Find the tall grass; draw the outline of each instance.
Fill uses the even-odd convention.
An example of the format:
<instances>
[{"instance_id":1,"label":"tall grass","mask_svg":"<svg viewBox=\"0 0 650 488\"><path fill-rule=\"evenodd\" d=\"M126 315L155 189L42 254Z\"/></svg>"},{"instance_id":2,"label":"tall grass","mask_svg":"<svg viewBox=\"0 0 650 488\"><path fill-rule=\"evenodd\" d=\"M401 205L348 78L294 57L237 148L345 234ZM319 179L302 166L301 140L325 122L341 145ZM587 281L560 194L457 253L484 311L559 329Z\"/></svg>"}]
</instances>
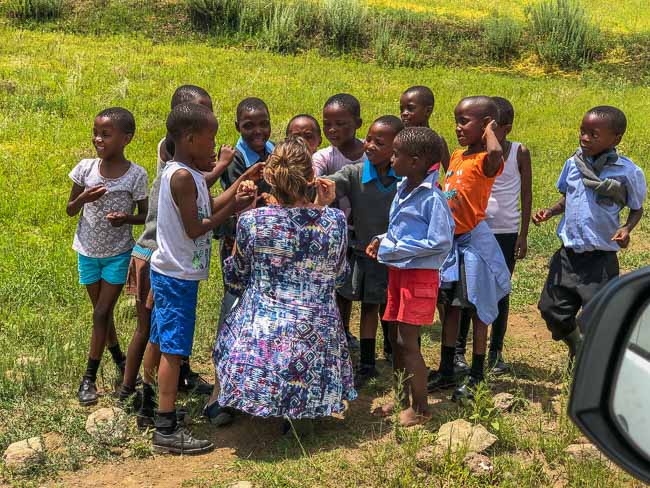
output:
<instances>
[{"instance_id":1,"label":"tall grass","mask_svg":"<svg viewBox=\"0 0 650 488\"><path fill-rule=\"evenodd\" d=\"M540 60L547 65L568 69L575 69L580 68L597 57L602 50L601 33L598 28L587 15L584 9L577 0L545 0L529 7L527 12L530 23L530 31L535 43L535 47Z\"/></svg>"},{"instance_id":2,"label":"tall grass","mask_svg":"<svg viewBox=\"0 0 650 488\"><path fill-rule=\"evenodd\" d=\"M522 28L520 24L512 18L505 16L493 15L484 23L484 36L486 49L490 58L497 61L505 61L514 57L518 54L522 37Z\"/></svg>"},{"instance_id":3,"label":"tall grass","mask_svg":"<svg viewBox=\"0 0 650 488\"><path fill-rule=\"evenodd\" d=\"M340 52L348 52L361 45L365 26L368 15L367 5L363 2L359 0L323 0L323 24L325 38L329 46Z\"/></svg>"},{"instance_id":4,"label":"tall grass","mask_svg":"<svg viewBox=\"0 0 650 488\"><path fill-rule=\"evenodd\" d=\"M214 27L224 28L233 31L237 30L239 27L241 4L240 0L187 0L187 5L191 20L196 27L207 28L216 28Z\"/></svg>"},{"instance_id":5,"label":"tall grass","mask_svg":"<svg viewBox=\"0 0 650 488\"><path fill-rule=\"evenodd\" d=\"M297 51L301 41L299 34L299 26L297 20L297 11L293 6L284 4L276 4L273 8L273 12L264 25L260 38L259 46L263 48L272 51L288 54L292 54Z\"/></svg>"},{"instance_id":6,"label":"tall grass","mask_svg":"<svg viewBox=\"0 0 650 488\"><path fill-rule=\"evenodd\" d=\"M63 11L64 5L64 0L8 0L5 6L6 11L9 16L23 20L45 20L54 19L60 17Z\"/></svg>"}]
</instances>

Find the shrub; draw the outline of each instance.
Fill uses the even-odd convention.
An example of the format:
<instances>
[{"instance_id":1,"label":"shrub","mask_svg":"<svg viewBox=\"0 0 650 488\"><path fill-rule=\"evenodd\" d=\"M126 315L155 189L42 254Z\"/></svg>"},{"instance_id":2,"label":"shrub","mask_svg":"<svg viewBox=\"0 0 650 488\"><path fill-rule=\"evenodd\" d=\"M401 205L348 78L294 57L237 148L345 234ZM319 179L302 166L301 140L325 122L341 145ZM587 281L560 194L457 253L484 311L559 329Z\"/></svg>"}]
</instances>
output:
<instances>
[{"instance_id":1,"label":"shrub","mask_svg":"<svg viewBox=\"0 0 650 488\"><path fill-rule=\"evenodd\" d=\"M195 26L203 28L213 28L218 27L232 31L236 31L239 27L241 2L237 0L187 0L187 5L191 21Z\"/></svg>"},{"instance_id":2,"label":"shrub","mask_svg":"<svg viewBox=\"0 0 650 488\"><path fill-rule=\"evenodd\" d=\"M324 0L323 5L323 23L325 37L328 44L332 47L340 52L346 52L361 45L365 25L367 16L367 5L359 0Z\"/></svg>"},{"instance_id":3,"label":"shrub","mask_svg":"<svg viewBox=\"0 0 650 488\"><path fill-rule=\"evenodd\" d=\"M281 4L278 3L274 6L272 14L265 23L260 38L260 47L272 51L283 53L295 53L299 46L300 41L299 34L299 27L297 21L297 13L293 5Z\"/></svg>"},{"instance_id":4,"label":"shrub","mask_svg":"<svg viewBox=\"0 0 650 488\"><path fill-rule=\"evenodd\" d=\"M33 19L38 21L52 19L60 17L63 11L64 4L63 0L8 0L5 8L8 16L23 20Z\"/></svg>"},{"instance_id":5,"label":"shrub","mask_svg":"<svg viewBox=\"0 0 650 488\"><path fill-rule=\"evenodd\" d=\"M576 0L545 0L528 8L527 11L530 22L531 33L535 42L535 47L540 60L548 65L571 69L579 68L596 57L601 52L600 31L591 21L582 7Z\"/></svg>"},{"instance_id":6,"label":"shrub","mask_svg":"<svg viewBox=\"0 0 650 488\"><path fill-rule=\"evenodd\" d=\"M241 0L237 2L240 7L239 22L239 33L245 36L253 36L264 30L265 25L273 15L274 8L274 4L280 2L276 2L261 0Z\"/></svg>"},{"instance_id":7,"label":"shrub","mask_svg":"<svg viewBox=\"0 0 650 488\"><path fill-rule=\"evenodd\" d=\"M418 66L418 58L415 50L408 43L407 37L402 33L397 32L391 22L383 18L375 26L372 44L375 59L379 65L392 67L396 66L413 67Z\"/></svg>"},{"instance_id":8,"label":"shrub","mask_svg":"<svg viewBox=\"0 0 650 488\"><path fill-rule=\"evenodd\" d=\"M522 28L519 23L508 17L494 15L486 21L483 33L488 56L493 60L504 61L517 55L522 37Z\"/></svg>"}]
</instances>

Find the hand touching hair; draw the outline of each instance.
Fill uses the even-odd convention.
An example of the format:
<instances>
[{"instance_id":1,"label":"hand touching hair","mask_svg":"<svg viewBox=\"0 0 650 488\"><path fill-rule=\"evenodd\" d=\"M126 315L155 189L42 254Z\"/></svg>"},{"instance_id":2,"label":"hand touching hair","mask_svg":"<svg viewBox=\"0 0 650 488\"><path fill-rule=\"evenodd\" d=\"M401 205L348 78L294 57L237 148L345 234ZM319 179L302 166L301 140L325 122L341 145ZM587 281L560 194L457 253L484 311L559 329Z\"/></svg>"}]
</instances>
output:
<instances>
[{"instance_id":1,"label":"hand touching hair","mask_svg":"<svg viewBox=\"0 0 650 488\"><path fill-rule=\"evenodd\" d=\"M309 190L314 178L311 155L308 147L302 138L296 137L290 137L276 145L272 153L267 160L264 170L264 179L271 186L273 195L280 203L289 205L309 200Z\"/></svg>"}]
</instances>

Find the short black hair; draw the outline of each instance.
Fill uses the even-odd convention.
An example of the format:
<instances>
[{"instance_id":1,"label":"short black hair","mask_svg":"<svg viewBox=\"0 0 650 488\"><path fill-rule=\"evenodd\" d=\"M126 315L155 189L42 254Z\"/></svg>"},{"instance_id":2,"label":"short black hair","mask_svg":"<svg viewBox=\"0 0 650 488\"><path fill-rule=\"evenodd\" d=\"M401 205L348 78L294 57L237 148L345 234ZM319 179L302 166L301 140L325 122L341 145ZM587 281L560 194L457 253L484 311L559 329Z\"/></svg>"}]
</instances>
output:
<instances>
[{"instance_id":1,"label":"short black hair","mask_svg":"<svg viewBox=\"0 0 650 488\"><path fill-rule=\"evenodd\" d=\"M132 113L126 109L121 107L110 107L99 112L96 117L104 117L109 118L114 126L124 133L133 135L135 134L136 126L134 117Z\"/></svg>"},{"instance_id":2,"label":"short black hair","mask_svg":"<svg viewBox=\"0 0 650 488\"><path fill-rule=\"evenodd\" d=\"M239 102L236 111L236 119L238 122L241 118L244 112L252 111L257 110L264 110L270 116L269 110L265 102L259 98L253 97L248 97Z\"/></svg>"},{"instance_id":3,"label":"short black hair","mask_svg":"<svg viewBox=\"0 0 650 488\"><path fill-rule=\"evenodd\" d=\"M285 130L285 134L288 138L289 134L289 129L292 123L297 120L301 118L306 118L312 121L315 125L319 133L322 133L320 124L319 123L317 119L313 116L309 114L298 114L291 118L287 125L286 132Z\"/></svg>"},{"instance_id":4,"label":"short black hair","mask_svg":"<svg viewBox=\"0 0 650 488\"><path fill-rule=\"evenodd\" d=\"M472 105L480 106L482 111L480 116L488 116L495 120L498 118L499 111L496 103L491 97L487 96L471 96L462 98L458 105L464 103L468 103Z\"/></svg>"},{"instance_id":5,"label":"short black hair","mask_svg":"<svg viewBox=\"0 0 650 488\"><path fill-rule=\"evenodd\" d=\"M498 111L498 115L496 119L497 124L501 126L506 125L513 124L514 120L514 108L510 101L505 98L496 96L491 98L497 106Z\"/></svg>"},{"instance_id":6,"label":"short black hair","mask_svg":"<svg viewBox=\"0 0 650 488\"><path fill-rule=\"evenodd\" d=\"M379 125L384 125L390 127L396 134L403 130L404 126L400 118L393 115L385 115L379 117L375 120L374 120L372 125L378 124Z\"/></svg>"},{"instance_id":7,"label":"short black hair","mask_svg":"<svg viewBox=\"0 0 650 488\"><path fill-rule=\"evenodd\" d=\"M324 109L330 106L337 105L341 107L345 110L349 112L353 116L359 118L361 117L361 108L359 100L351 94L344 93L340 93L330 97L324 105L323 109Z\"/></svg>"},{"instance_id":8,"label":"short black hair","mask_svg":"<svg viewBox=\"0 0 650 488\"><path fill-rule=\"evenodd\" d=\"M626 132L627 124L627 120L624 112L617 108L612 106L596 106L588 111L586 115L592 115L607 120L611 129L618 135L622 135Z\"/></svg>"},{"instance_id":9,"label":"short black hair","mask_svg":"<svg viewBox=\"0 0 650 488\"><path fill-rule=\"evenodd\" d=\"M211 101L211 97L206 90L200 87L193 85L182 85L176 89L172 97L171 102L171 109L173 109L177 106L183 103L196 102L197 98L206 97Z\"/></svg>"},{"instance_id":10,"label":"short black hair","mask_svg":"<svg viewBox=\"0 0 650 488\"><path fill-rule=\"evenodd\" d=\"M175 107L169 114L166 123L167 132L174 142L187 133L195 133L201 131L209 121L210 117L214 117L213 112L208 108L202 105L194 103L184 103Z\"/></svg>"},{"instance_id":11,"label":"short black hair","mask_svg":"<svg viewBox=\"0 0 650 488\"><path fill-rule=\"evenodd\" d=\"M396 135L395 142L399 142L403 150L412 157L416 156L421 157L426 156L425 161L430 163L438 161L442 158L441 140L437 133L431 129L426 127L406 127Z\"/></svg>"},{"instance_id":12,"label":"short black hair","mask_svg":"<svg viewBox=\"0 0 650 488\"><path fill-rule=\"evenodd\" d=\"M408 88L403 94L408 94L412 93L417 95L421 99L424 104L429 105L433 108L435 105L435 99L434 95L432 91L429 87L422 85L416 85Z\"/></svg>"}]
</instances>

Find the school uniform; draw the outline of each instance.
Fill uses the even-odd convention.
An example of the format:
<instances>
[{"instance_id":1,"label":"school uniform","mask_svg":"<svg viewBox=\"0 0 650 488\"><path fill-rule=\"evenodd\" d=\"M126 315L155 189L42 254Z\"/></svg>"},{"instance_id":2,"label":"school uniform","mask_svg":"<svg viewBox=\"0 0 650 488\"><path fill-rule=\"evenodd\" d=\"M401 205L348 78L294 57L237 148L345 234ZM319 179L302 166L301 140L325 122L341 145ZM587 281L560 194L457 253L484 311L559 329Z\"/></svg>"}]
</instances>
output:
<instances>
[{"instance_id":1,"label":"school uniform","mask_svg":"<svg viewBox=\"0 0 650 488\"><path fill-rule=\"evenodd\" d=\"M335 182L337 198L347 197L351 206L354 233L349 242L350 251L348 255L352 272L344 286L336 291L348 300L372 304L385 304L388 281L388 272L385 266L366 256L365 249L375 236L385 233L388 227L390 207L397 189L398 180L391 168L386 176L380 176L374 166L367 159L363 162L344 166L341 170L327 178Z\"/></svg>"},{"instance_id":2,"label":"school uniform","mask_svg":"<svg viewBox=\"0 0 650 488\"><path fill-rule=\"evenodd\" d=\"M566 161L557 183L557 188L566 198L565 211L556 232L563 245L552 257L549 263L549 273L538 306L539 310L555 340L562 340L576 329L576 315L606 283L619 274L618 252L621 248L612 238L621 224L619 215L625 206L635 211L642 208L647 192L644 172L629 159L613 151L596 160L590 157L583 157L580 149ZM579 168L586 163L588 172L602 165L602 170L596 170L596 184ZM602 189L606 186L611 186L619 183L619 191L614 193ZM607 162L603 166L601 158L606 158Z\"/></svg>"},{"instance_id":3,"label":"school uniform","mask_svg":"<svg viewBox=\"0 0 650 488\"><path fill-rule=\"evenodd\" d=\"M413 325L429 325L433 322L438 292L439 272L452 246L455 224L444 196L435 184L438 178L438 171L433 171L414 189L406 193L407 180L400 182L391 206L387 233L381 237L377 260L389 267L389 279L387 303L383 319L392 322L396 321Z\"/></svg>"}]
</instances>

